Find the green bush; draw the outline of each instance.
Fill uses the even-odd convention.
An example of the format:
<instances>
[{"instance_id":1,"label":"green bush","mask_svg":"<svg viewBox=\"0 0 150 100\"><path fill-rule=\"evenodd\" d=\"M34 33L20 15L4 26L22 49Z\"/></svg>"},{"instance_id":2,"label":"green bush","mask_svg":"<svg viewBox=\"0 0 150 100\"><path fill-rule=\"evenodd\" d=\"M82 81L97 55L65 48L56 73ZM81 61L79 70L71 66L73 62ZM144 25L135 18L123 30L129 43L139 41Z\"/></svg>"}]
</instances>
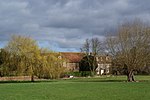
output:
<instances>
[{"instance_id":1,"label":"green bush","mask_svg":"<svg viewBox=\"0 0 150 100\"><path fill-rule=\"evenodd\" d=\"M71 76L80 77L81 77L81 73L79 72L68 72L64 74Z\"/></svg>"},{"instance_id":2,"label":"green bush","mask_svg":"<svg viewBox=\"0 0 150 100\"><path fill-rule=\"evenodd\" d=\"M88 76L92 76L92 75L91 71L81 71L80 74L81 72L81 76L87 77Z\"/></svg>"}]
</instances>

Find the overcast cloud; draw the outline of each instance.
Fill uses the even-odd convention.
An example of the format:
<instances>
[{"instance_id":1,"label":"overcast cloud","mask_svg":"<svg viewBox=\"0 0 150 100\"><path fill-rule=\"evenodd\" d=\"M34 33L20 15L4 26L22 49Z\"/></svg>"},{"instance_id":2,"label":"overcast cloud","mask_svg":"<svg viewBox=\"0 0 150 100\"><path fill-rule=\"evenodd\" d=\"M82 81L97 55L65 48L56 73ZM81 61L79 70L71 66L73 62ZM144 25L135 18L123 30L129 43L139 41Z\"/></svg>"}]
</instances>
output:
<instances>
[{"instance_id":1,"label":"overcast cloud","mask_svg":"<svg viewBox=\"0 0 150 100\"><path fill-rule=\"evenodd\" d=\"M119 24L126 20L132 20L135 18L139 18L146 22L150 22L150 0L0 0L0 46L3 47L5 43L9 40L10 36L14 34L25 35L32 37L37 40L41 47L47 47L57 51L78 51L81 46L86 38L98 37L103 40L107 32L113 31L117 26Z\"/></svg>"}]
</instances>

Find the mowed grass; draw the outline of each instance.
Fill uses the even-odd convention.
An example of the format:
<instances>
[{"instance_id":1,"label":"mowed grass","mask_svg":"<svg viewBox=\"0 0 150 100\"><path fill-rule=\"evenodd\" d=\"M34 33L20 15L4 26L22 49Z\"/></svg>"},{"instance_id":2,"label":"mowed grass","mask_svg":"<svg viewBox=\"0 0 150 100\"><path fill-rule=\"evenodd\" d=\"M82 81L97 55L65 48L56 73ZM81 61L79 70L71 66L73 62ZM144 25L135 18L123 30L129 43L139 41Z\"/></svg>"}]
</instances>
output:
<instances>
[{"instance_id":1,"label":"mowed grass","mask_svg":"<svg viewBox=\"0 0 150 100\"><path fill-rule=\"evenodd\" d=\"M104 77L90 78L83 78L71 79L61 80L63 79L58 80L54 80L37 82L32 83L30 82L5 82L7 83L1 82L0 85L0 100L150 100L150 76L136 76L136 79L140 81L138 82L126 82L126 77L124 76L120 76L110 77L102 76Z\"/></svg>"}]
</instances>

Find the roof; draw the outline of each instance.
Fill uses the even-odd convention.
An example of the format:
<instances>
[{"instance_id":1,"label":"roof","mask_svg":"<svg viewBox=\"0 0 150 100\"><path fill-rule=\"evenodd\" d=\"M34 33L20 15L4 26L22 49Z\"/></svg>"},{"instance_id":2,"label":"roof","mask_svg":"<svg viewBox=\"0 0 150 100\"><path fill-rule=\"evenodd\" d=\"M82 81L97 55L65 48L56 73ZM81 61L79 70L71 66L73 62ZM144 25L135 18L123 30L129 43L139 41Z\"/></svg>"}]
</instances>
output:
<instances>
[{"instance_id":1,"label":"roof","mask_svg":"<svg viewBox=\"0 0 150 100\"><path fill-rule=\"evenodd\" d=\"M75 63L80 62L84 55L84 53L76 52L60 52L60 54L62 57L63 58L67 60L69 62Z\"/></svg>"}]
</instances>

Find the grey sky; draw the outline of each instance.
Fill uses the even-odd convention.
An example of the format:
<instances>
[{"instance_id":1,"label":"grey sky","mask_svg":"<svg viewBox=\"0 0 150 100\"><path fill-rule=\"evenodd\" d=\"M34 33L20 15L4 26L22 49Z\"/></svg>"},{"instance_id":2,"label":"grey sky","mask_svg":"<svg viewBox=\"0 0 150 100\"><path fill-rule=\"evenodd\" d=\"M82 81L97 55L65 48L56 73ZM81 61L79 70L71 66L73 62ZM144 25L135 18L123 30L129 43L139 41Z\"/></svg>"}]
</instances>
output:
<instances>
[{"instance_id":1,"label":"grey sky","mask_svg":"<svg viewBox=\"0 0 150 100\"><path fill-rule=\"evenodd\" d=\"M5 43L9 40L10 36L14 34L26 35L32 37L37 40L41 47L46 47L51 48L58 51L78 51L81 46L86 38L97 37L101 39L105 38L106 33L113 31L119 24L127 20L132 20L135 18L139 18L146 22L150 22L150 0L0 0L0 46L3 47Z\"/></svg>"}]
</instances>

